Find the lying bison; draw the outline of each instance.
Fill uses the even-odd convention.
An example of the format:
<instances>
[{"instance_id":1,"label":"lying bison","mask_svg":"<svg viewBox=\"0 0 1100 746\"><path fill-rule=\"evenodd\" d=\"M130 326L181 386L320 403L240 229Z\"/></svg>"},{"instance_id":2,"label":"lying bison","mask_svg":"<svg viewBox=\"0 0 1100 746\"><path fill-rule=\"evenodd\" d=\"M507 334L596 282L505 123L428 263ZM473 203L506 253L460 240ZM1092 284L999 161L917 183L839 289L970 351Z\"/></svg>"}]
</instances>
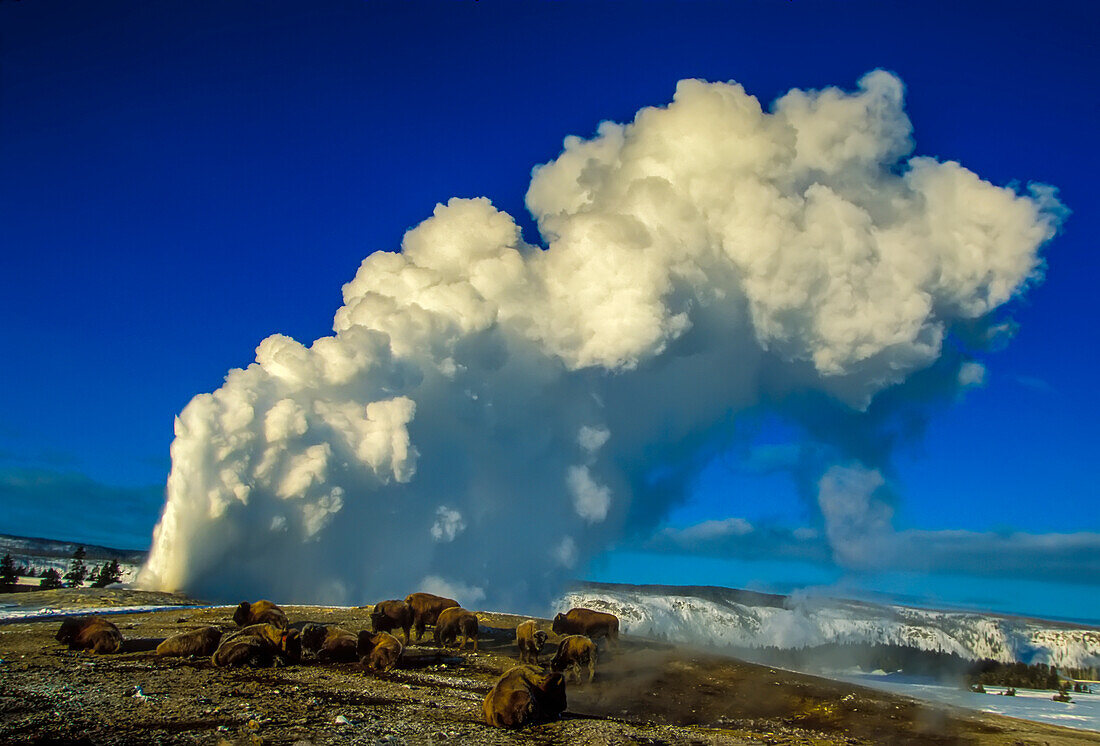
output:
<instances>
[{"instance_id":1,"label":"lying bison","mask_svg":"<svg viewBox=\"0 0 1100 746\"><path fill-rule=\"evenodd\" d=\"M557 718L567 708L564 677L560 672L548 672L535 666L521 665L510 669L498 680L483 702L483 720L488 725L498 727L516 727Z\"/></svg>"},{"instance_id":2,"label":"lying bison","mask_svg":"<svg viewBox=\"0 0 1100 746\"><path fill-rule=\"evenodd\" d=\"M537 629L537 623L533 620L528 620L516 626L516 644L519 649L520 661L525 663L529 662L537 664L539 656L548 638L547 632Z\"/></svg>"},{"instance_id":3,"label":"lying bison","mask_svg":"<svg viewBox=\"0 0 1100 746\"><path fill-rule=\"evenodd\" d=\"M238 606L233 616L233 621L242 628L258 624L272 624L277 627L285 629L289 626L287 618L283 611L272 602L265 600L260 600L252 603L243 600Z\"/></svg>"},{"instance_id":4,"label":"lying bison","mask_svg":"<svg viewBox=\"0 0 1100 746\"><path fill-rule=\"evenodd\" d=\"M334 625L322 625L314 623L308 623L301 630L301 642L302 650L311 654L321 661L352 661L357 660L357 635Z\"/></svg>"},{"instance_id":5,"label":"lying bison","mask_svg":"<svg viewBox=\"0 0 1100 746\"><path fill-rule=\"evenodd\" d=\"M374 632L363 630L358 634L357 653L363 666L375 671L388 671L393 668L403 653L404 648L399 640L391 634L384 632Z\"/></svg>"},{"instance_id":6,"label":"lying bison","mask_svg":"<svg viewBox=\"0 0 1100 746\"><path fill-rule=\"evenodd\" d=\"M439 615L444 609L459 606L458 602L452 599L443 597L428 593L419 592L411 594L405 598L405 603L412 609L413 621L417 634L417 642L420 641L427 625L435 625Z\"/></svg>"},{"instance_id":7,"label":"lying bison","mask_svg":"<svg viewBox=\"0 0 1100 746\"><path fill-rule=\"evenodd\" d=\"M551 670L563 672L571 668L575 682L580 683L580 667L585 664L588 668L588 681L592 682L594 677L596 658L596 647L590 638L582 635L571 635L562 639L555 655L551 661Z\"/></svg>"},{"instance_id":8,"label":"lying bison","mask_svg":"<svg viewBox=\"0 0 1100 746\"><path fill-rule=\"evenodd\" d=\"M373 632L390 632L396 629L403 629L406 644L409 644L411 630L413 623L413 610L406 602L398 600L386 600L375 604L370 616Z\"/></svg>"},{"instance_id":9,"label":"lying bison","mask_svg":"<svg viewBox=\"0 0 1100 746\"><path fill-rule=\"evenodd\" d=\"M220 667L244 666L261 667L281 666L298 663L301 658L301 644L300 633L296 630L288 630L269 623L250 626L224 637L211 658L214 665Z\"/></svg>"},{"instance_id":10,"label":"lying bison","mask_svg":"<svg viewBox=\"0 0 1100 746\"><path fill-rule=\"evenodd\" d=\"M218 648L222 635L221 630L216 627L210 626L178 634L170 637L161 642L156 649L156 655L165 657L170 656L184 657L212 655Z\"/></svg>"},{"instance_id":11,"label":"lying bison","mask_svg":"<svg viewBox=\"0 0 1100 746\"><path fill-rule=\"evenodd\" d=\"M69 649L91 650L99 654L120 652L123 640L119 629L112 623L98 616L65 619L55 637L58 642L68 645Z\"/></svg>"},{"instance_id":12,"label":"lying bison","mask_svg":"<svg viewBox=\"0 0 1100 746\"><path fill-rule=\"evenodd\" d=\"M460 649L464 649L469 638L473 640L473 651L478 651L478 641L479 621L475 614L460 607L450 607L441 611L436 622L434 637L436 644L448 647L461 637Z\"/></svg>"},{"instance_id":13,"label":"lying bison","mask_svg":"<svg viewBox=\"0 0 1100 746\"><path fill-rule=\"evenodd\" d=\"M552 629L555 634L566 635L584 635L595 641L601 638L605 638L617 644L619 627L619 620L615 615L583 608L574 608L564 614L558 613L553 620Z\"/></svg>"}]
</instances>

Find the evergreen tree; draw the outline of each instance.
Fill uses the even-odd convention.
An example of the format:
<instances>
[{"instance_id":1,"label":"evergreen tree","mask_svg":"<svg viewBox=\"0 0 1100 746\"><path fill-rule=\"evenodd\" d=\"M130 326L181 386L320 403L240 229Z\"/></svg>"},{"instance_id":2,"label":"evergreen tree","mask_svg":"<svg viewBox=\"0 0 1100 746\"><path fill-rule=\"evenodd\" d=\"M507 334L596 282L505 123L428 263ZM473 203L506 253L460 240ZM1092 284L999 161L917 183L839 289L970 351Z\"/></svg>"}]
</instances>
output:
<instances>
[{"instance_id":1,"label":"evergreen tree","mask_svg":"<svg viewBox=\"0 0 1100 746\"><path fill-rule=\"evenodd\" d=\"M49 568L44 572L39 586L44 589L56 589L62 587L62 578L59 572L53 568Z\"/></svg>"},{"instance_id":2,"label":"evergreen tree","mask_svg":"<svg viewBox=\"0 0 1100 746\"><path fill-rule=\"evenodd\" d=\"M4 555L0 562L0 591L9 591L13 590L18 580L15 569L14 563L9 553Z\"/></svg>"},{"instance_id":3,"label":"evergreen tree","mask_svg":"<svg viewBox=\"0 0 1100 746\"><path fill-rule=\"evenodd\" d=\"M84 547L80 545L73 555L68 572L64 576L67 587L73 588L82 586L87 576L88 572L83 560L86 555Z\"/></svg>"},{"instance_id":4,"label":"evergreen tree","mask_svg":"<svg viewBox=\"0 0 1100 746\"><path fill-rule=\"evenodd\" d=\"M92 587L102 588L113 583L120 582L121 578L121 570L118 564L117 560L112 559L107 562L103 563L95 574L93 582L91 583Z\"/></svg>"}]
</instances>

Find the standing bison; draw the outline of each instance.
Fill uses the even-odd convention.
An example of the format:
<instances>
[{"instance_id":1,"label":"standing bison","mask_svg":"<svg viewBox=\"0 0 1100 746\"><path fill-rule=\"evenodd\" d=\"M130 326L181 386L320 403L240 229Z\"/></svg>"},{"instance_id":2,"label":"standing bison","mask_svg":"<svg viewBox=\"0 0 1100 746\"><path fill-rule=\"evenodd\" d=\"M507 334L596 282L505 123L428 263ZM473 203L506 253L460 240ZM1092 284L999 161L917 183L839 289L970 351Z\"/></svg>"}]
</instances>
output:
<instances>
[{"instance_id":1,"label":"standing bison","mask_svg":"<svg viewBox=\"0 0 1100 746\"><path fill-rule=\"evenodd\" d=\"M575 682L580 683L580 669L582 665L586 665L588 669L588 681L592 682L594 677L596 658L596 647L590 638L582 635L571 635L564 638L560 643L557 651L551 662L551 670L563 672L571 668Z\"/></svg>"},{"instance_id":2,"label":"standing bison","mask_svg":"<svg viewBox=\"0 0 1100 746\"><path fill-rule=\"evenodd\" d=\"M439 615L444 609L459 606L458 602L452 599L443 597L428 593L419 592L411 594L405 598L405 603L411 608L418 641L420 641L427 625L435 625Z\"/></svg>"},{"instance_id":3,"label":"standing bison","mask_svg":"<svg viewBox=\"0 0 1100 746\"><path fill-rule=\"evenodd\" d=\"M377 632L391 632L397 629L403 630L405 639L405 646L410 643L410 633L413 623L413 611L407 602L396 600L386 600L375 604L370 615L372 631Z\"/></svg>"},{"instance_id":4,"label":"standing bison","mask_svg":"<svg viewBox=\"0 0 1100 746\"><path fill-rule=\"evenodd\" d=\"M532 665L521 665L511 669L501 676L483 702L483 719L487 725L497 727L517 727L537 722L555 719L567 708L564 677L560 672L548 672Z\"/></svg>"},{"instance_id":5,"label":"standing bison","mask_svg":"<svg viewBox=\"0 0 1100 746\"><path fill-rule=\"evenodd\" d=\"M555 634L564 635L584 635L595 641L603 637L617 645L619 628L619 620L615 615L583 608L574 608L564 614L558 613L553 620L552 630Z\"/></svg>"},{"instance_id":6,"label":"standing bison","mask_svg":"<svg viewBox=\"0 0 1100 746\"><path fill-rule=\"evenodd\" d=\"M434 639L437 645L440 644L446 647L455 642L461 637L460 649L464 649L469 638L473 640L473 650L477 652L478 644L479 621L475 614L460 607L449 607L440 612L436 624Z\"/></svg>"},{"instance_id":7,"label":"standing bison","mask_svg":"<svg viewBox=\"0 0 1100 746\"><path fill-rule=\"evenodd\" d=\"M58 642L68 645L70 650L87 649L99 654L120 652L122 645L122 636L116 625L98 616L65 619L55 637Z\"/></svg>"},{"instance_id":8,"label":"standing bison","mask_svg":"<svg viewBox=\"0 0 1100 746\"><path fill-rule=\"evenodd\" d=\"M272 602L265 600L260 600L255 602L242 601L238 606L233 616L233 621L242 628L258 624L272 624L277 627L285 629L289 626L287 618L282 609Z\"/></svg>"},{"instance_id":9,"label":"standing bison","mask_svg":"<svg viewBox=\"0 0 1100 746\"><path fill-rule=\"evenodd\" d=\"M548 636L546 632L538 629L535 620L528 620L516 626L516 643L520 653L520 662L538 664L539 655L545 644Z\"/></svg>"}]
</instances>

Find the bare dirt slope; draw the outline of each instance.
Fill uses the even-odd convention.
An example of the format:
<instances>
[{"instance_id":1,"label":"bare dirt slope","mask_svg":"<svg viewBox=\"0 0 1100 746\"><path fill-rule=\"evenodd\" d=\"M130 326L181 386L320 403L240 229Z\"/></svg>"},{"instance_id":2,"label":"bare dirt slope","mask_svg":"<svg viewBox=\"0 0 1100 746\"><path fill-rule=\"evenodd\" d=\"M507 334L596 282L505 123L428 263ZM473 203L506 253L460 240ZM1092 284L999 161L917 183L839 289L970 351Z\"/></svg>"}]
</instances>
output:
<instances>
[{"instance_id":1,"label":"bare dirt slope","mask_svg":"<svg viewBox=\"0 0 1100 746\"><path fill-rule=\"evenodd\" d=\"M512 629L523 617L482 613L483 633L480 652L443 650L427 640L411 647L397 670L381 675L368 674L357 663L325 664L308 661L299 666L271 669L214 669L207 660L158 659L151 651L166 636L210 624L232 629L231 608L183 609L111 616L128 642L122 654L103 656L68 651L53 640L59 620L0 624L0 742L96 744L167 743L293 743L680 744L875 744L879 743L1100 744L1100 735L993 716L975 716L831 681L629 638L600 662L595 683L568 686L569 710L561 720L514 731L489 728L480 723L480 703L498 675L517 663ZM368 610L284 606L292 622L335 623L353 631L369 627ZM109 596L54 590L49 606L101 607ZM157 601L114 591L112 603L170 603L163 594Z\"/></svg>"}]
</instances>

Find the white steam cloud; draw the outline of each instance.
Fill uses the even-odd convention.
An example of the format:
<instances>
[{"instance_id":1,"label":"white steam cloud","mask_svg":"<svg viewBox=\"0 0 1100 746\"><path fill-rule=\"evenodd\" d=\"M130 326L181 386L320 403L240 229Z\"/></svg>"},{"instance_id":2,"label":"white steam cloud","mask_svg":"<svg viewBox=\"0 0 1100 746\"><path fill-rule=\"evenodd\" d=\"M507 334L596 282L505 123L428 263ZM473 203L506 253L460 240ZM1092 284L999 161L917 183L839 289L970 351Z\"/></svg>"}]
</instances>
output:
<instances>
[{"instance_id":1,"label":"white steam cloud","mask_svg":"<svg viewBox=\"0 0 1100 746\"><path fill-rule=\"evenodd\" d=\"M766 110L737 84L684 80L666 107L642 109L631 124L603 123L592 140L569 137L559 158L534 170L527 200L547 246L526 245L513 219L483 199L453 199L405 236L400 252L373 252L346 286L332 335L307 346L280 334L261 342L254 365L230 372L220 390L195 397L177 419L166 505L142 579L146 585L223 598L266 596L285 601L364 602L432 588L452 591L461 602L528 607L549 599L572 569L622 536L652 529L687 489L700 464L738 436L738 414L810 394L841 403L858 417L878 392L947 359L952 386L975 384L977 370L944 353L948 334L983 323L1041 272L1040 247L1057 232L1063 211L1051 187L1031 186L1027 195L992 185L956 163L914 156L900 80L877 70L863 77L856 90L791 91ZM829 536L861 530L859 506L846 505L838 488L830 506Z\"/></svg>"}]
</instances>

